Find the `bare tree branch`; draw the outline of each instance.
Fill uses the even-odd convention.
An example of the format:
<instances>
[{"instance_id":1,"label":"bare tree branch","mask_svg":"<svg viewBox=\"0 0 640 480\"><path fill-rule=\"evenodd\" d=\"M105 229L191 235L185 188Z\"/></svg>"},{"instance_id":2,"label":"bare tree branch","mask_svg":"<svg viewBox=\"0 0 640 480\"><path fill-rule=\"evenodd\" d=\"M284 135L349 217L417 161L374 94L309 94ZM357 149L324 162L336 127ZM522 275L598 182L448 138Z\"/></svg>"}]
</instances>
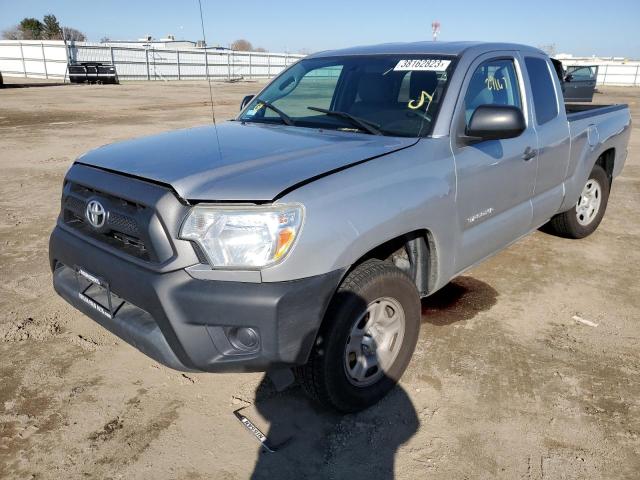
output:
<instances>
[{"instance_id":1,"label":"bare tree branch","mask_svg":"<svg viewBox=\"0 0 640 480\"><path fill-rule=\"evenodd\" d=\"M231 43L231 50L238 51L252 51L253 47L251 43L247 40L243 39L238 39Z\"/></svg>"}]
</instances>

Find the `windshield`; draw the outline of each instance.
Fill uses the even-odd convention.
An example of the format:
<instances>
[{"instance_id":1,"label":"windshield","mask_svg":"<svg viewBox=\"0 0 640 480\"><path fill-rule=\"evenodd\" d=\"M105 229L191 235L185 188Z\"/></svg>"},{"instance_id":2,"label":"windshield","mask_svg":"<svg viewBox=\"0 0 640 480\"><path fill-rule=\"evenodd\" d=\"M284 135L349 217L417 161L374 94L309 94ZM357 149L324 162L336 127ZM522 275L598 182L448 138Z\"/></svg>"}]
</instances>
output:
<instances>
[{"instance_id":1,"label":"windshield","mask_svg":"<svg viewBox=\"0 0 640 480\"><path fill-rule=\"evenodd\" d=\"M283 123L288 125L362 132L368 134L410 137L426 136L430 133L448 80L453 70L453 57L415 55L367 55L303 59L282 73L261 92L243 111L237 119L248 122Z\"/></svg>"}]
</instances>

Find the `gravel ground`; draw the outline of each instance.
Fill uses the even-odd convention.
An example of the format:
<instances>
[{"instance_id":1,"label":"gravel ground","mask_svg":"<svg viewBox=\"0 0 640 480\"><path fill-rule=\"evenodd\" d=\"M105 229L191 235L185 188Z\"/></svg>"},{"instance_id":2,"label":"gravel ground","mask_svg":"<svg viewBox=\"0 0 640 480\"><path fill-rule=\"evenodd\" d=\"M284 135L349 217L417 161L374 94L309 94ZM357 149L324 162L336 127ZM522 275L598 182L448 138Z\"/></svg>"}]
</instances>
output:
<instances>
[{"instance_id":1,"label":"gravel ground","mask_svg":"<svg viewBox=\"0 0 640 480\"><path fill-rule=\"evenodd\" d=\"M629 102L635 122L627 165L613 187L607 214L597 233L584 240L571 241L536 232L456 280L423 303L423 327L416 354L400 385L380 404L361 414L341 417L316 408L295 385L279 394L261 374L183 374L158 365L72 309L53 293L47 258L47 240L56 218L63 175L75 157L92 147L127 138L206 123L210 118L206 83L128 83L118 86L43 85L32 81L27 88L0 89L0 426L0 478L174 478L178 479L305 478L373 478L638 479L640 468L640 224L637 210L640 199L640 89L608 87L594 99L597 103ZM229 118L236 112L242 96L259 90L260 83L214 84L217 119ZM257 443L233 416L232 410L246 405L245 413L277 442L290 439L276 454L260 454ZM595 323L597 328L574 320L574 315Z\"/></svg>"}]
</instances>

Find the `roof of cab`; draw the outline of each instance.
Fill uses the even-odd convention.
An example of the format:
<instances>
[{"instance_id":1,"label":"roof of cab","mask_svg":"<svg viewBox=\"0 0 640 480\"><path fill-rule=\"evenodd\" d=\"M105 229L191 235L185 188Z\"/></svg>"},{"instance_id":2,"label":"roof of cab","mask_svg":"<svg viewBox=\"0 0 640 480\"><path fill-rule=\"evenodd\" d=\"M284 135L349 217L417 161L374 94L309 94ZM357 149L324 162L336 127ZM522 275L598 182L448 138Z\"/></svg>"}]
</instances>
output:
<instances>
[{"instance_id":1,"label":"roof of cab","mask_svg":"<svg viewBox=\"0 0 640 480\"><path fill-rule=\"evenodd\" d=\"M460 55L469 50L473 50L476 54L498 50L515 50L539 53L545 53L538 49L525 45L510 43L470 42L460 42L423 41L419 42L399 43L388 43L376 45L351 47L343 49L324 51L311 55L307 58L334 57L332 56L355 55L394 54L422 54L445 55Z\"/></svg>"}]
</instances>

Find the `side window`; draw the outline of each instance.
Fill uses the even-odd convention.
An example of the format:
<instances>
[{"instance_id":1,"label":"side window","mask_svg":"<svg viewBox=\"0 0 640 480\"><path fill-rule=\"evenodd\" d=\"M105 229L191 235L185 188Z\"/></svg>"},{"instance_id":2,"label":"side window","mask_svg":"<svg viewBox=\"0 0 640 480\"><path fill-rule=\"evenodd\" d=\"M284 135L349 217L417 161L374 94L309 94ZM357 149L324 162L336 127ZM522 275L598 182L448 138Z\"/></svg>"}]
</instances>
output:
<instances>
[{"instance_id":1,"label":"side window","mask_svg":"<svg viewBox=\"0 0 640 480\"><path fill-rule=\"evenodd\" d=\"M275 106L287 112L288 115L296 117L303 117L314 113L306 108L310 105L322 108L330 108L336 86L342 70L342 65L339 66L329 66L315 69L308 72L303 76L293 90L287 95L279 99L272 101ZM265 113L265 117L278 117L275 112L268 110Z\"/></svg>"},{"instance_id":2,"label":"side window","mask_svg":"<svg viewBox=\"0 0 640 480\"><path fill-rule=\"evenodd\" d=\"M558 104L553 82L547 62L543 59L535 57L525 57L525 63L529 76L532 92L535 111L536 121L538 125L542 125L556 118L558 114Z\"/></svg>"},{"instance_id":3,"label":"side window","mask_svg":"<svg viewBox=\"0 0 640 480\"><path fill-rule=\"evenodd\" d=\"M591 67L583 67L568 71L568 73L572 75L576 80L590 80L594 78L594 73Z\"/></svg>"},{"instance_id":4,"label":"side window","mask_svg":"<svg viewBox=\"0 0 640 480\"><path fill-rule=\"evenodd\" d=\"M522 105L521 98L514 61L509 59L495 59L484 62L476 68L469 83L465 97L465 116L467 125L476 108L481 105L506 105L515 106L521 108Z\"/></svg>"}]
</instances>

